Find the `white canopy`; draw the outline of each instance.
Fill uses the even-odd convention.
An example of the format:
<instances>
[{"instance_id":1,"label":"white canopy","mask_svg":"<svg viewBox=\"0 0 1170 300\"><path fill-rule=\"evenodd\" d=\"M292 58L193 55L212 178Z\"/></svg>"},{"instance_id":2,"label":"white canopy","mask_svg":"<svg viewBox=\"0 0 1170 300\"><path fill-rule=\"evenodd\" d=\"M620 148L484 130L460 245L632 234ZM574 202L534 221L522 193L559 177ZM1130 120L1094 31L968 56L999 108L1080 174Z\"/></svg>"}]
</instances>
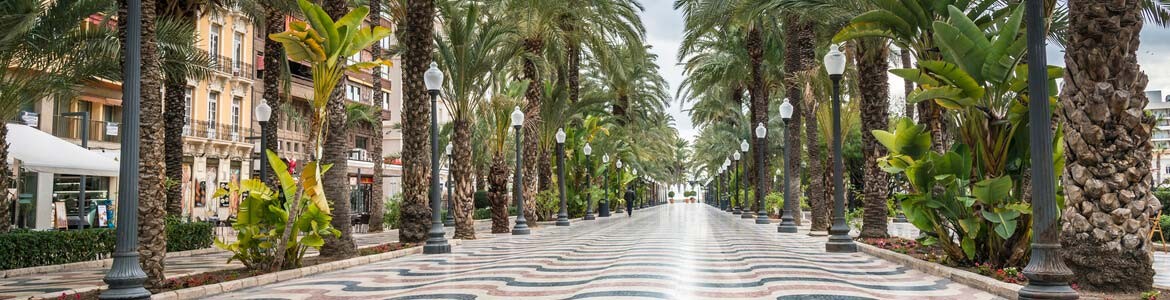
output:
<instances>
[{"instance_id":1,"label":"white canopy","mask_svg":"<svg viewBox=\"0 0 1170 300\"><path fill-rule=\"evenodd\" d=\"M15 124L6 124L8 132L7 141L10 146L10 157L21 161L21 166L32 171L50 173L80 175L118 177L119 172L119 163L111 158L94 152L37 129L25 125Z\"/></svg>"}]
</instances>

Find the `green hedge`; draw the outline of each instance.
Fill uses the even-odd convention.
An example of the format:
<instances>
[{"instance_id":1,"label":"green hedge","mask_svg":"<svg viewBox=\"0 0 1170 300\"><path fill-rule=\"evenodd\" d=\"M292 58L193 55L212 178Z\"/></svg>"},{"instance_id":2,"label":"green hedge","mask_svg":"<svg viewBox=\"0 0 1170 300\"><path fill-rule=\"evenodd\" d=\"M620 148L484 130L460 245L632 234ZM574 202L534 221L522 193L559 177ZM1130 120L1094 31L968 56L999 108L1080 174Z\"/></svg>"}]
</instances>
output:
<instances>
[{"instance_id":1,"label":"green hedge","mask_svg":"<svg viewBox=\"0 0 1170 300\"><path fill-rule=\"evenodd\" d=\"M84 230L56 231L29 231L0 234L0 253L4 253L0 258L0 269L5 270L94 260L108 258L115 248L115 235L112 229L86 229Z\"/></svg>"},{"instance_id":2,"label":"green hedge","mask_svg":"<svg viewBox=\"0 0 1170 300\"><path fill-rule=\"evenodd\" d=\"M166 226L167 238L167 252L175 252L209 248L213 242L213 227L210 223L204 222L183 222L178 218L172 217L168 217Z\"/></svg>"},{"instance_id":3,"label":"green hedge","mask_svg":"<svg viewBox=\"0 0 1170 300\"><path fill-rule=\"evenodd\" d=\"M5 270L88 261L109 258L114 250L116 241L115 230L106 228L59 231L36 231L20 230L0 235L0 270ZM184 223L175 218L167 218L167 252L174 252L206 248L211 247L213 228L209 223L200 222Z\"/></svg>"}]
</instances>

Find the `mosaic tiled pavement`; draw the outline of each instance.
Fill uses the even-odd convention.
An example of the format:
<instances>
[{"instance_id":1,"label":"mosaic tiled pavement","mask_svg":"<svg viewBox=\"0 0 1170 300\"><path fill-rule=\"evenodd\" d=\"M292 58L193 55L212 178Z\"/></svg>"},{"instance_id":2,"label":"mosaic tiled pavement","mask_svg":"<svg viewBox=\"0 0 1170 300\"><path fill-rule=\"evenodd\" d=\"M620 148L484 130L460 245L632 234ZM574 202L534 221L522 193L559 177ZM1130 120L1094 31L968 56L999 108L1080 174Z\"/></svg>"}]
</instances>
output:
<instances>
[{"instance_id":1,"label":"mosaic tiled pavement","mask_svg":"<svg viewBox=\"0 0 1170 300\"><path fill-rule=\"evenodd\" d=\"M467 241L449 254L412 256L221 295L218 299L600 299L995 299L990 294L863 254L828 254L823 251L825 237L810 237L805 234L777 234L775 225L760 225L700 204L677 204L636 211L632 219L622 215L585 222L576 222L570 227L545 226L528 236L499 235L495 238Z\"/></svg>"}]
</instances>

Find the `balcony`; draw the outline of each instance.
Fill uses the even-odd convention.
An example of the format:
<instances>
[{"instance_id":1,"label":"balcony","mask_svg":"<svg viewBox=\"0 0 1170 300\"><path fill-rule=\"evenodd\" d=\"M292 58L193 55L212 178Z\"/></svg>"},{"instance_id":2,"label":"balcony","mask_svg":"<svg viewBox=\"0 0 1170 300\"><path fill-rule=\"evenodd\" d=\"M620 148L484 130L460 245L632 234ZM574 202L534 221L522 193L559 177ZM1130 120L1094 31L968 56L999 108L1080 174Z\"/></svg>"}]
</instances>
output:
<instances>
[{"instance_id":1,"label":"balcony","mask_svg":"<svg viewBox=\"0 0 1170 300\"><path fill-rule=\"evenodd\" d=\"M121 130L120 123L95 120L89 120L86 137L88 141L119 143ZM54 120L53 133L56 136L67 139L75 139L80 140L82 136L82 124L84 123L81 117L56 115Z\"/></svg>"},{"instance_id":2,"label":"balcony","mask_svg":"<svg viewBox=\"0 0 1170 300\"><path fill-rule=\"evenodd\" d=\"M241 60L234 60L233 58L221 55L214 55L211 59L212 63L211 68L217 72L228 75L234 78L251 80L255 78L255 69L251 63L246 63Z\"/></svg>"},{"instance_id":3,"label":"balcony","mask_svg":"<svg viewBox=\"0 0 1170 300\"><path fill-rule=\"evenodd\" d=\"M202 138L210 140L241 143L246 142L245 137L255 135L259 135L259 131L239 126L233 126L229 124L217 123L202 121L195 121L185 126L183 131L184 137Z\"/></svg>"}]
</instances>

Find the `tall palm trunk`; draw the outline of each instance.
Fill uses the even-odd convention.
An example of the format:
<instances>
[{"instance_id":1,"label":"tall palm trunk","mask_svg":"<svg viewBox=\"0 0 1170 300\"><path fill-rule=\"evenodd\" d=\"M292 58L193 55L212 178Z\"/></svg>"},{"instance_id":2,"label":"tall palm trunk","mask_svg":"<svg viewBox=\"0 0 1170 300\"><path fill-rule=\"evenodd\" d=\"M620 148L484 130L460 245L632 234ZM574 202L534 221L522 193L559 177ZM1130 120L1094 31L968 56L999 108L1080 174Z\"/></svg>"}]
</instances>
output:
<instances>
[{"instance_id":1,"label":"tall palm trunk","mask_svg":"<svg viewBox=\"0 0 1170 300\"><path fill-rule=\"evenodd\" d=\"M342 77L333 91L327 103L326 124L327 128L321 161L326 164L332 164L332 168L322 175L324 191L332 209L333 216L331 225L341 232L340 236L326 235L325 244L320 250L322 256L345 258L357 255L353 236L348 177L347 155L348 147L347 131L348 131L345 103L342 92L347 81L347 77ZM324 10L335 20L340 19L349 11L345 0L325 0Z\"/></svg>"},{"instance_id":2,"label":"tall palm trunk","mask_svg":"<svg viewBox=\"0 0 1170 300\"><path fill-rule=\"evenodd\" d=\"M890 53L885 40L870 38L859 40L856 54L858 58L859 88L861 92L862 149L864 160L864 174L863 195L864 207L863 226L861 232L861 237L888 237L888 209L887 205L888 195L888 174L878 167L877 159L886 155L886 149L878 143L870 132L874 130L888 130L888 101L889 87L887 71L889 66L887 59Z\"/></svg>"},{"instance_id":3,"label":"tall palm trunk","mask_svg":"<svg viewBox=\"0 0 1170 300\"><path fill-rule=\"evenodd\" d=\"M910 99L910 93L914 90L914 86L913 82L907 79L903 79L904 87L904 113L905 117L913 119L915 112L915 105L909 101ZM900 49L901 68L911 68L911 54L909 49Z\"/></svg>"},{"instance_id":4,"label":"tall palm trunk","mask_svg":"<svg viewBox=\"0 0 1170 300\"><path fill-rule=\"evenodd\" d=\"M819 136L819 125L817 121L816 114L819 104L815 101L808 101L803 112L808 121L805 124L807 143L807 156L809 160L808 168L809 176L809 183L807 193L809 203L811 207L811 231L827 231L830 225L831 199L830 173L826 172L832 159L825 156L825 150ZM815 99L807 91L805 99Z\"/></svg>"},{"instance_id":5,"label":"tall palm trunk","mask_svg":"<svg viewBox=\"0 0 1170 300\"><path fill-rule=\"evenodd\" d=\"M404 172L403 177L404 199L402 205L399 238L402 242L423 242L430 227L431 210L428 204L428 188L430 172L429 132L430 102L422 77L432 58L433 42L434 0L406 0L406 11L405 26L402 30L401 38L403 69L403 102L402 121L403 143L402 156Z\"/></svg>"},{"instance_id":6,"label":"tall palm trunk","mask_svg":"<svg viewBox=\"0 0 1170 300\"><path fill-rule=\"evenodd\" d=\"M492 216L492 233L506 233L510 232L509 221L509 205L508 178L511 171L509 166L502 154L496 154L491 165L491 169L489 177L488 197L490 201Z\"/></svg>"},{"instance_id":7,"label":"tall palm trunk","mask_svg":"<svg viewBox=\"0 0 1170 300\"><path fill-rule=\"evenodd\" d=\"M263 99L273 110L267 125L262 127L262 138L271 150L275 151L274 147L278 144L278 128L275 124L280 124L281 114L285 98L281 93L281 85L280 81L283 76L281 68L285 64L283 44L265 39L262 76L263 82ZM264 30L267 36L285 31L285 15L279 9L266 5L270 2L264 1L266 18ZM275 172L268 172L268 178L260 178L270 186L276 186ZM261 159L265 159L267 151L262 151Z\"/></svg>"},{"instance_id":8,"label":"tall palm trunk","mask_svg":"<svg viewBox=\"0 0 1170 300\"><path fill-rule=\"evenodd\" d=\"M810 22L802 21L799 15L791 14L785 17L785 72L789 72L786 78L786 95L794 109L794 113L788 122L786 128L787 135L785 143L786 159L790 159L785 170L785 180L790 189L790 194L799 200L800 196L802 163L801 158L802 142L800 133L802 126L804 111L814 111L815 103L810 100L807 108L804 102L804 95L799 85L792 78L794 73L816 67L815 56L813 24ZM803 215L800 210L800 205L796 205L797 210L793 216L797 225L802 223ZM815 123L815 118L809 117L809 123ZM815 161L810 157L810 166L815 165ZM812 149L816 143L809 143L808 147ZM816 176L809 176L810 180Z\"/></svg>"},{"instance_id":9,"label":"tall palm trunk","mask_svg":"<svg viewBox=\"0 0 1170 300\"><path fill-rule=\"evenodd\" d=\"M758 26L754 26L748 33L747 46L751 64L752 81L750 89L751 99L750 109L751 113L751 123L747 127L751 133L757 124L768 124L769 91L764 79L763 66L763 35ZM761 199L766 196L770 188L767 181L759 178L760 171L755 169L761 167L765 170L769 170L769 161L767 157L767 147L759 142L753 142L751 157L744 161L750 161L754 160L755 164L749 165L747 177L753 185L763 185L756 190L764 192L756 194L756 198ZM758 212L760 208L758 199L748 199L754 212ZM752 137L757 138L752 132Z\"/></svg>"},{"instance_id":10,"label":"tall palm trunk","mask_svg":"<svg viewBox=\"0 0 1170 300\"><path fill-rule=\"evenodd\" d=\"M165 230L166 196L164 188L165 168L164 160L163 101L161 92L162 86L162 77L160 62L160 55L155 36L156 4L155 0L142 0L141 5L142 16L141 73L140 136L139 191L138 218L140 266L147 275L147 279L144 284L151 289L161 287L165 280L163 260L166 254L166 234ZM119 20L126 20L127 1L119 1ZM125 24L119 22L119 35L122 39L122 46L125 50Z\"/></svg>"},{"instance_id":11,"label":"tall palm trunk","mask_svg":"<svg viewBox=\"0 0 1170 300\"><path fill-rule=\"evenodd\" d=\"M165 100L166 108L163 113L165 138L164 144L165 152L165 162L166 178L171 181L177 183L166 186L166 214L170 216L182 216L182 186L178 183L182 177L183 143L182 131L186 115L184 93L186 86L185 78L167 78L165 84Z\"/></svg>"},{"instance_id":12,"label":"tall palm trunk","mask_svg":"<svg viewBox=\"0 0 1170 300\"><path fill-rule=\"evenodd\" d=\"M1148 81L1136 59L1143 23L1142 8L1138 0L1118 1L1069 0L1070 36L1065 58L1067 67L1058 115L1065 124L1066 167L1062 178L1066 199L1061 236L1064 261L1073 270L1075 282L1085 291L1120 292L1140 292L1151 290L1154 273L1152 266L1150 242L1147 238L1161 205L1151 193L1150 165L1152 128L1155 120L1143 111L1149 101L1143 93Z\"/></svg>"},{"instance_id":13,"label":"tall palm trunk","mask_svg":"<svg viewBox=\"0 0 1170 300\"><path fill-rule=\"evenodd\" d=\"M12 227L13 214L12 207L13 203L8 200L12 195L8 195L8 188L16 180L12 177L13 173L10 166L7 162L9 155L8 130L6 125L0 124L0 233L8 232Z\"/></svg>"},{"instance_id":14,"label":"tall palm trunk","mask_svg":"<svg viewBox=\"0 0 1170 300\"><path fill-rule=\"evenodd\" d=\"M475 233L473 216L475 207L473 201L473 174L471 141L472 137L470 120L456 119L453 125L453 138L454 143L453 150L454 161L451 172L454 177L454 199L455 229L454 238L468 240L476 238Z\"/></svg>"},{"instance_id":15,"label":"tall palm trunk","mask_svg":"<svg viewBox=\"0 0 1170 300\"><path fill-rule=\"evenodd\" d=\"M628 119L627 118L629 106L630 101L628 95L623 94L619 94L615 103L611 107L611 114L615 117L615 121L619 128L623 128L627 123Z\"/></svg>"},{"instance_id":16,"label":"tall palm trunk","mask_svg":"<svg viewBox=\"0 0 1170 300\"><path fill-rule=\"evenodd\" d=\"M368 232L373 233L384 231L383 220L384 200L382 196L383 190L383 149L382 145L383 131L382 122L383 106L387 103L383 103L382 80L383 75L379 66L372 69L373 95L375 110L378 122L373 127L375 139L372 150L374 157L372 192L376 195L371 203ZM369 0L369 17L373 25L381 25L381 0ZM376 42L372 45L371 50L372 55L375 60L383 57L381 43Z\"/></svg>"},{"instance_id":17,"label":"tall palm trunk","mask_svg":"<svg viewBox=\"0 0 1170 300\"><path fill-rule=\"evenodd\" d=\"M543 152L539 146L540 128L542 121L540 116L542 101L541 89L543 88L543 83L535 62L530 59L525 59L523 69L524 78L530 81L525 96L526 100L523 142L523 155L531 160L537 160L537 162L529 163L524 166L523 174L525 182L523 182L524 212L525 217L529 222L530 227L537 224L536 205L536 195L538 191L539 173L540 162ZM534 57L538 57L543 53L544 41L538 38L529 38L524 40L524 50Z\"/></svg>"}]
</instances>

